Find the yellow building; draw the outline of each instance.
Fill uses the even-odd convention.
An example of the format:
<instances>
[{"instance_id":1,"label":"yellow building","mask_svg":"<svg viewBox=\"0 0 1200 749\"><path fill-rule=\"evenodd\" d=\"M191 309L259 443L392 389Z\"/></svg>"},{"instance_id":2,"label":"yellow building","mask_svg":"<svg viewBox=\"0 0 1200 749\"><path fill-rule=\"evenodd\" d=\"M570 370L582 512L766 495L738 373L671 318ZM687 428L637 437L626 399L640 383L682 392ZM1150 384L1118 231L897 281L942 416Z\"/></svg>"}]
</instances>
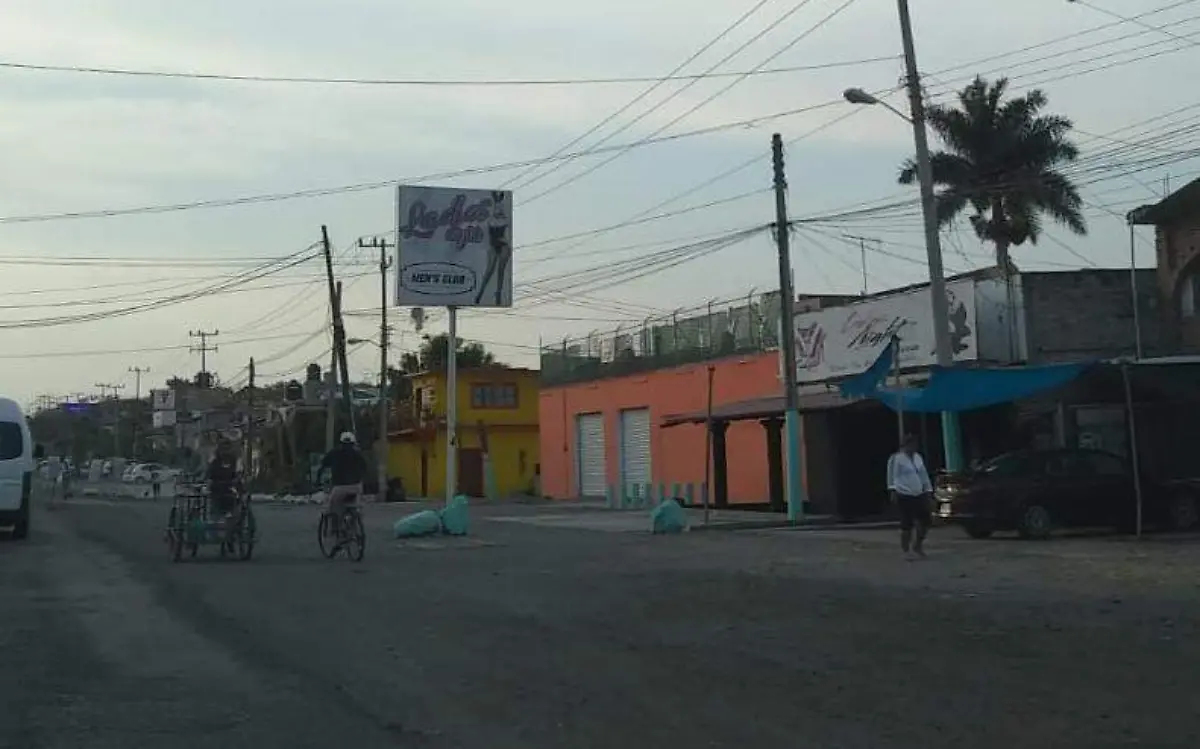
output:
<instances>
[{"instance_id":1,"label":"yellow building","mask_svg":"<svg viewBox=\"0 0 1200 749\"><path fill-rule=\"evenodd\" d=\"M457 374L458 408L457 430L458 442L457 469L457 492L473 497L501 498L533 492L535 474L539 461L538 401L539 373L535 370L496 366L460 369ZM408 497L444 497L446 482L446 372L423 373L412 377L412 400L398 405L395 421L396 430L389 433L388 475L402 478Z\"/></svg>"}]
</instances>

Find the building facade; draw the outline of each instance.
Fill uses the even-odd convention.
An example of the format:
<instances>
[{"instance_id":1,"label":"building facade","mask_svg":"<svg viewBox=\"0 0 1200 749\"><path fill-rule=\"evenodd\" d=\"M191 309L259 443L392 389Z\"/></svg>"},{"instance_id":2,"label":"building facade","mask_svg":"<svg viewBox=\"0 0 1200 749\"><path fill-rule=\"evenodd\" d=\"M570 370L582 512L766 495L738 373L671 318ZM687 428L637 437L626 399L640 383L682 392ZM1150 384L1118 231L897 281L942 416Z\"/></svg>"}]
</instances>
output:
<instances>
[{"instance_id":1,"label":"building facade","mask_svg":"<svg viewBox=\"0 0 1200 749\"><path fill-rule=\"evenodd\" d=\"M539 465L539 392L538 371L490 365L486 367L459 369L457 383L457 491L468 496L497 498L532 493ZM397 428L389 434L388 476L402 480L409 497L444 497L446 485L446 420L447 382L445 372L432 372L412 376L412 398L398 404L393 422Z\"/></svg>"},{"instance_id":2,"label":"building facade","mask_svg":"<svg viewBox=\"0 0 1200 749\"><path fill-rule=\"evenodd\" d=\"M576 346L573 373L545 367L540 399L543 494L558 498L629 493L628 486L709 482L714 505L767 506L783 510L782 412L784 403L778 342L764 335L755 348L721 324L756 317L751 311L712 313L698 327L718 332L701 338L718 345L706 358L691 352L655 350L654 343L681 337L661 326L635 350L621 344ZM901 339L898 379L911 387L923 385L936 358L927 284L856 299L798 300L795 328L802 439L801 466L808 512L854 516L874 515L887 505L882 467L902 431L919 435L932 468L940 467L942 450L939 414L899 416L874 400L847 402L838 395L839 380L867 369L894 334ZM1132 354L1136 348L1132 288L1136 285L1143 343L1147 353L1167 348L1159 321L1162 311L1151 275L1140 274L1141 284L1131 284L1129 271L1107 270L1054 273L1020 273L1008 280L990 269L947 280L952 343L958 364L992 366L1086 360ZM965 456L978 459L1009 448L1024 420L1044 417L1005 405L961 414ZM552 351L559 368L569 344ZM710 374L712 431L707 431Z\"/></svg>"}]
</instances>

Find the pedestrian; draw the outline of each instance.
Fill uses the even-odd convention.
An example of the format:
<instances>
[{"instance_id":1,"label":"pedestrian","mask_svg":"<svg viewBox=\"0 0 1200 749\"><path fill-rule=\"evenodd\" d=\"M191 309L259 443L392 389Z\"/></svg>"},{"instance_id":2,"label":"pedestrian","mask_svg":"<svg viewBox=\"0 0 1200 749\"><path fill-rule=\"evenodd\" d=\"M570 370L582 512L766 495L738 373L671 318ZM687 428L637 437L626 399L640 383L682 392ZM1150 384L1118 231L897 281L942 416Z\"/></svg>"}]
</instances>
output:
<instances>
[{"instance_id":1,"label":"pedestrian","mask_svg":"<svg viewBox=\"0 0 1200 749\"><path fill-rule=\"evenodd\" d=\"M913 554L918 558L925 559L924 542L931 523L931 505L933 489L924 461L917 449L918 444L915 436L907 435L899 448L889 459L887 469L887 484L891 500L898 508L901 526L901 546L905 556L911 559Z\"/></svg>"},{"instance_id":2,"label":"pedestrian","mask_svg":"<svg viewBox=\"0 0 1200 749\"><path fill-rule=\"evenodd\" d=\"M162 475L160 469L154 469L151 471L152 485L152 498L157 501L161 496L161 489Z\"/></svg>"}]
</instances>

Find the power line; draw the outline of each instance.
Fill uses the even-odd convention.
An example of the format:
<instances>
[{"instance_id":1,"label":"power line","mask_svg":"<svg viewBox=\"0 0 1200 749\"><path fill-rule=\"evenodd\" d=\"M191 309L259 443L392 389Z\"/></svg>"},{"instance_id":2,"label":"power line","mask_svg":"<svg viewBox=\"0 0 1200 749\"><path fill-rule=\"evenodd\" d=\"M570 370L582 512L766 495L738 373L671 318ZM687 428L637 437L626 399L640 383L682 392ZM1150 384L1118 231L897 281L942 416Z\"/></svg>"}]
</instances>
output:
<instances>
[{"instance_id":1,"label":"power line","mask_svg":"<svg viewBox=\"0 0 1200 749\"><path fill-rule=\"evenodd\" d=\"M588 85L607 85L699 80L735 77L740 75L769 76L859 66L894 61L899 58L893 55L755 70L748 73L734 72L687 74L674 72L665 76L629 76L562 78L474 79L375 78L357 77L281 76L250 74L230 74L106 67L29 63L8 61L0 62L0 69L113 76L260 83L417 87L546 87Z\"/></svg>"}]
</instances>

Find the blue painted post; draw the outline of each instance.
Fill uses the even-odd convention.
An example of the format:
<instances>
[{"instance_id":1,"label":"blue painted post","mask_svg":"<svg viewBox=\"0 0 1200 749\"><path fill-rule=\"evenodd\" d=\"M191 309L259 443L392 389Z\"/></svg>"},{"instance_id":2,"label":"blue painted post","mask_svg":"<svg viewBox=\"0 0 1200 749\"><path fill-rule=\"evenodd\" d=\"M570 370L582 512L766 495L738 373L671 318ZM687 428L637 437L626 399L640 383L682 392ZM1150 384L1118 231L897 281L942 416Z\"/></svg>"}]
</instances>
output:
<instances>
[{"instance_id":1,"label":"blue painted post","mask_svg":"<svg viewBox=\"0 0 1200 749\"><path fill-rule=\"evenodd\" d=\"M680 491L680 486L679 482L673 482L671 485L671 492L670 497L674 499L678 499L682 504L683 500Z\"/></svg>"},{"instance_id":2,"label":"blue painted post","mask_svg":"<svg viewBox=\"0 0 1200 749\"><path fill-rule=\"evenodd\" d=\"M613 485L606 485L605 496L605 505L608 509L612 509L614 505L614 495L615 491Z\"/></svg>"},{"instance_id":3,"label":"blue painted post","mask_svg":"<svg viewBox=\"0 0 1200 749\"><path fill-rule=\"evenodd\" d=\"M644 506L650 507L655 505L655 485L652 483L646 483L644 486L644 492L645 502Z\"/></svg>"},{"instance_id":4,"label":"blue painted post","mask_svg":"<svg viewBox=\"0 0 1200 749\"><path fill-rule=\"evenodd\" d=\"M666 487L665 483L661 482L658 484L657 497L657 501L655 504L660 504L667 499Z\"/></svg>"},{"instance_id":5,"label":"blue painted post","mask_svg":"<svg viewBox=\"0 0 1200 749\"><path fill-rule=\"evenodd\" d=\"M794 523L803 517L803 507L804 497L801 460L801 434L800 415L797 410L789 409L785 415L785 423L786 435L785 444L786 448L788 520Z\"/></svg>"},{"instance_id":6,"label":"blue painted post","mask_svg":"<svg viewBox=\"0 0 1200 749\"><path fill-rule=\"evenodd\" d=\"M684 486L685 492L684 496L686 505L690 507L695 506L696 503L695 498L695 483L689 482Z\"/></svg>"},{"instance_id":7,"label":"blue painted post","mask_svg":"<svg viewBox=\"0 0 1200 749\"><path fill-rule=\"evenodd\" d=\"M700 482L699 487L699 496L700 504L704 506L709 506L708 487L708 482Z\"/></svg>"},{"instance_id":8,"label":"blue painted post","mask_svg":"<svg viewBox=\"0 0 1200 749\"><path fill-rule=\"evenodd\" d=\"M963 470L963 459L961 437L961 431L957 412L942 412L941 417L941 423L946 467L948 471L957 472Z\"/></svg>"}]
</instances>

